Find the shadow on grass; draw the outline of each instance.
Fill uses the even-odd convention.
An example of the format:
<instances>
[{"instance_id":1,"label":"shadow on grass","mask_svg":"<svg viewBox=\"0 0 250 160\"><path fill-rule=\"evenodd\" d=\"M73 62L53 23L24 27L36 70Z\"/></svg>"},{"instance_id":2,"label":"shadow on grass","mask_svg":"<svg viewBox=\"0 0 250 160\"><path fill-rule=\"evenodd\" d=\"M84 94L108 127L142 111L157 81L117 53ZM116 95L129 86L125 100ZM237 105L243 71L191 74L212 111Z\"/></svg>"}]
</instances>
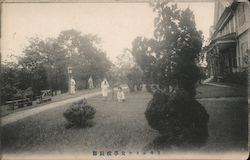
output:
<instances>
[{"instance_id":1,"label":"shadow on grass","mask_svg":"<svg viewBox=\"0 0 250 160\"><path fill-rule=\"evenodd\" d=\"M64 124L66 130L67 129L78 129L89 128L93 127L96 123L93 121L87 121L87 122L81 125L77 124L70 123L68 122Z\"/></svg>"}]
</instances>

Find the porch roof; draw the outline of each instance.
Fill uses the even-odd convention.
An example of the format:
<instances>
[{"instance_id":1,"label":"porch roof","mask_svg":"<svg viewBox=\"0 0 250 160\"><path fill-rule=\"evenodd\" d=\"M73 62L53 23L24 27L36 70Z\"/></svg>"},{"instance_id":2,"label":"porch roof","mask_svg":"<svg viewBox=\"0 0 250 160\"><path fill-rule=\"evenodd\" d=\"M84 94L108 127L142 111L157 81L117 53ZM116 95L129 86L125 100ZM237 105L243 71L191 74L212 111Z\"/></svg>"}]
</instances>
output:
<instances>
[{"instance_id":1,"label":"porch roof","mask_svg":"<svg viewBox=\"0 0 250 160\"><path fill-rule=\"evenodd\" d=\"M207 52L209 52L216 46L218 46L220 50L221 49L230 48L232 46L236 45L236 32L235 32L228 34L217 38L211 41L211 43L209 44Z\"/></svg>"}]
</instances>

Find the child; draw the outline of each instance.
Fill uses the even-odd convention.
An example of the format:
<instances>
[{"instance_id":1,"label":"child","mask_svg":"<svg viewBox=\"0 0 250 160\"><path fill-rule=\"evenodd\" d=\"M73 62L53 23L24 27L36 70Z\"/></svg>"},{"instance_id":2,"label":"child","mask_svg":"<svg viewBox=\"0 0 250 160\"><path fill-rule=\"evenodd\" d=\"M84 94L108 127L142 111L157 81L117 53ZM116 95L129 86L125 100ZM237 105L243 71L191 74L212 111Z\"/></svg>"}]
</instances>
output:
<instances>
[{"instance_id":1,"label":"child","mask_svg":"<svg viewBox=\"0 0 250 160\"><path fill-rule=\"evenodd\" d=\"M121 87L118 87L117 98L119 103L120 102L124 102L125 100L125 95Z\"/></svg>"}]
</instances>

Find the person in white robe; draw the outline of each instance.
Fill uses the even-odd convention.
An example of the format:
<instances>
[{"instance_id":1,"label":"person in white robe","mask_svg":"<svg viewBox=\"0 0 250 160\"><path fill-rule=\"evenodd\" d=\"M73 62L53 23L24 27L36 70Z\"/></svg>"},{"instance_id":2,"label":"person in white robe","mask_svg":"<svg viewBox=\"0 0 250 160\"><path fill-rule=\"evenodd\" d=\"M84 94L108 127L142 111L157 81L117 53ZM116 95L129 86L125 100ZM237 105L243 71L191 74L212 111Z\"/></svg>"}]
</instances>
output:
<instances>
[{"instance_id":1,"label":"person in white robe","mask_svg":"<svg viewBox=\"0 0 250 160\"><path fill-rule=\"evenodd\" d=\"M91 75L90 78L88 80L89 89L90 89L94 88L93 84L93 80Z\"/></svg>"},{"instance_id":2,"label":"person in white robe","mask_svg":"<svg viewBox=\"0 0 250 160\"><path fill-rule=\"evenodd\" d=\"M73 76L70 80L70 94L75 94L76 87L76 83L74 79L73 80Z\"/></svg>"},{"instance_id":3,"label":"person in white robe","mask_svg":"<svg viewBox=\"0 0 250 160\"><path fill-rule=\"evenodd\" d=\"M102 95L105 101L106 99L107 101L108 94L109 84L105 78L101 83Z\"/></svg>"}]
</instances>

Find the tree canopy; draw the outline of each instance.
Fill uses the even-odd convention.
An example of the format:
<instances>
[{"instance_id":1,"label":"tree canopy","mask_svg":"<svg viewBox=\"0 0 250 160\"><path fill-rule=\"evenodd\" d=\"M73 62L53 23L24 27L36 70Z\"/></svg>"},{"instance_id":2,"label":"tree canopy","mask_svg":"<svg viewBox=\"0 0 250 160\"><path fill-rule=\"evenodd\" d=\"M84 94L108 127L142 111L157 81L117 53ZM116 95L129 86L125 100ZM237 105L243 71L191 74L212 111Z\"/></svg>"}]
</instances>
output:
<instances>
[{"instance_id":1,"label":"tree canopy","mask_svg":"<svg viewBox=\"0 0 250 160\"><path fill-rule=\"evenodd\" d=\"M143 79L142 71L136 62L135 59L132 54L130 49L126 48L125 50L124 48L124 53L118 56L117 59L117 65L121 72L121 76L124 82L128 85L130 92L134 92L136 87L137 92L138 91L141 90L142 84L142 77Z\"/></svg>"},{"instance_id":2,"label":"tree canopy","mask_svg":"<svg viewBox=\"0 0 250 160\"><path fill-rule=\"evenodd\" d=\"M9 91L11 95L18 89L24 90L29 87L32 87L33 92L37 95L40 91L44 89L61 90L62 92L66 92L68 88L68 66L72 67L73 72L72 74L77 84L77 89L82 89L87 87L87 80L91 75L93 78L95 83L97 83L98 79L102 79L111 66L111 63L106 56L105 52L98 48L98 43L100 43L100 39L95 35L88 34L84 35L76 30L73 29L69 30L63 31L55 38L49 38L43 39L36 37L29 38L29 45L23 49L24 56L19 57L18 62L16 65L7 64L2 68L3 72L1 72L1 78L6 84L1 86L1 90ZM5 79L12 79L9 81ZM7 86L12 86L11 88Z\"/></svg>"},{"instance_id":3,"label":"tree canopy","mask_svg":"<svg viewBox=\"0 0 250 160\"><path fill-rule=\"evenodd\" d=\"M176 4L170 6L167 1L155 1L151 4L154 11L157 15L155 19L155 23L154 38L148 39L141 37L135 38L132 44L132 54L135 58L137 63L141 68L143 70L146 83L155 83L165 90L169 91L169 85L173 88L182 88L189 92L190 94L195 95L195 84L199 79L199 70L196 64L196 60L198 57L201 50L203 39L202 32L196 29L195 19L192 11L188 8L184 10L178 9Z\"/></svg>"},{"instance_id":4,"label":"tree canopy","mask_svg":"<svg viewBox=\"0 0 250 160\"><path fill-rule=\"evenodd\" d=\"M201 32L196 29L195 20L192 11L188 8L184 10L177 9L177 5L169 5L167 0L159 1L153 1L152 6L157 15L155 21L154 39L149 40L142 38L135 39L133 46L133 54L139 64L143 70L146 77L146 83L150 84L154 83L151 92L153 92L153 97L149 103L145 112L145 116L150 126L154 129L158 130L160 134L152 143L152 147L157 149L161 148L182 147L186 146L190 147L194 146L199 147L205 144L208 136L208 124L209 116L204 108L195 98L196 90L195 86L200 77L199 69L196 63L201 50L203 38Z\"/></svg>"}]
</instances>

